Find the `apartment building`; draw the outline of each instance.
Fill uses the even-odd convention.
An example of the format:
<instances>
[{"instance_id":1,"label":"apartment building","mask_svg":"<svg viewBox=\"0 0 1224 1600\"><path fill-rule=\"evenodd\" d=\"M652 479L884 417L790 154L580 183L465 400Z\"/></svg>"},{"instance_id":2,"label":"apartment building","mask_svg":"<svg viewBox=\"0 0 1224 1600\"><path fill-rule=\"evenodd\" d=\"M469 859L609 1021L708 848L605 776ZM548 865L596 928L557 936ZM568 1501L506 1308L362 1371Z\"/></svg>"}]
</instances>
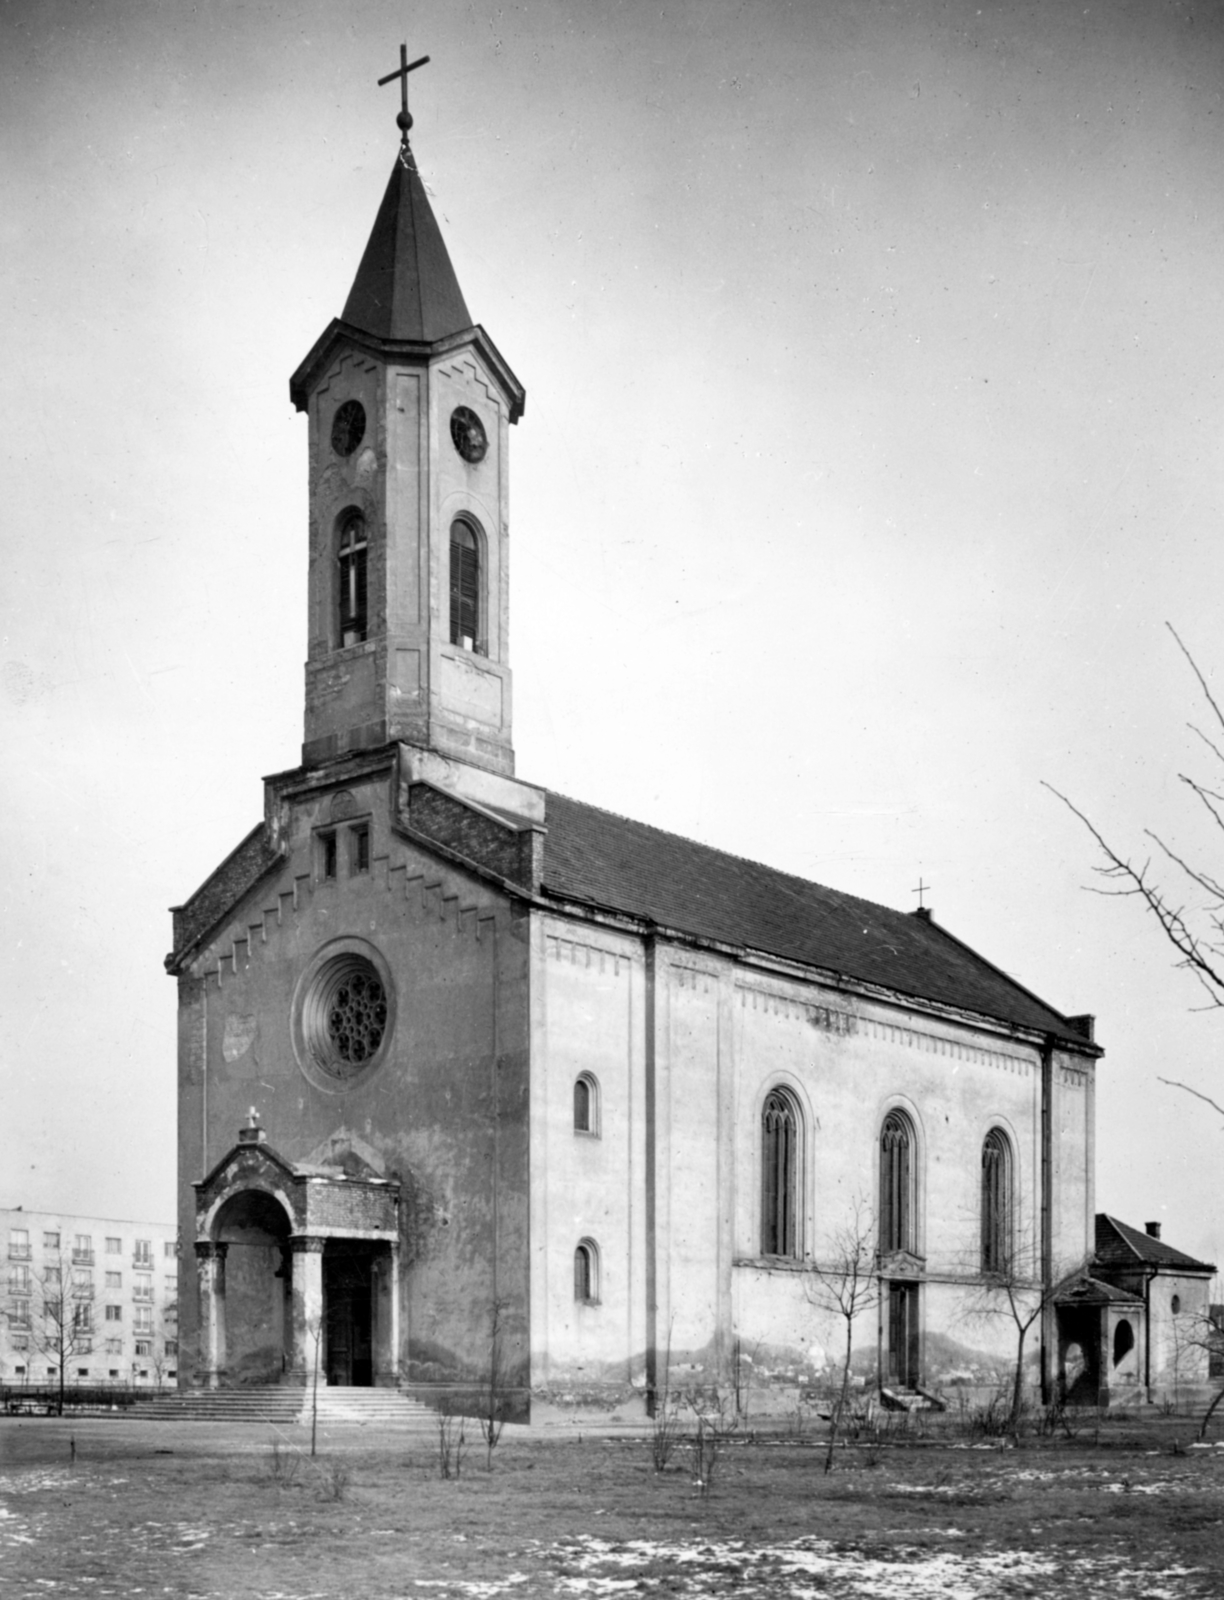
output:
<instances>
[{"instance_id":1,"label":"apartment building","mask_svg":"<svg viewBox=\"0 0 1224 1600\"><path fill-rule=\"evenodd\" d=\"M0 1384L39 1386L58 1382L61 1364L69 1384L157 1386L177 1382L179 1265L176 1227L170 1223L115 1220L17 1208L0 1210L0 1237L6 1255L3 1310L0 1320Z\"/></svg>"}]
</instances>

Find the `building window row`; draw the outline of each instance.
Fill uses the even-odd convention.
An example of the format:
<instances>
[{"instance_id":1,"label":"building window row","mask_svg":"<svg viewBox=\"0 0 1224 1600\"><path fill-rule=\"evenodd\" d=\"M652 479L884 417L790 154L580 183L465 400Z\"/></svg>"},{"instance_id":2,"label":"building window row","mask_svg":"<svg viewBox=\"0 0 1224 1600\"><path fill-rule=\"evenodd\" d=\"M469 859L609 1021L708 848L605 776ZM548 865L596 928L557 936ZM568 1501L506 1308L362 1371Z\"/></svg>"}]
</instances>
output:
<instances>
[{"instance_id":1,"label":"building window row","mask_svg":"<svg viewBox=\"0 0 1224 1600\"><path fill-rule=\"evenodd\" d=\"M760 1245L762 1256L795 1259L802 1255L799 1220L802 1214L803 1120L798 1100L785 1088L776 1087L767 1094L761 1114L761 1178ZM883 1120L878 1140L879 1180L877 1203L878 1247L881 1255L916 1252L916 1213L917 1144L913 1124L904 1112L892 1109ZM1001 1128L990 1129L981 1150L979 1267L983 1274L998 1275L1010 1269L1013 1248L1014 1206L1014 1164L1010 1140Z\"/></svg>"}]
</instances>

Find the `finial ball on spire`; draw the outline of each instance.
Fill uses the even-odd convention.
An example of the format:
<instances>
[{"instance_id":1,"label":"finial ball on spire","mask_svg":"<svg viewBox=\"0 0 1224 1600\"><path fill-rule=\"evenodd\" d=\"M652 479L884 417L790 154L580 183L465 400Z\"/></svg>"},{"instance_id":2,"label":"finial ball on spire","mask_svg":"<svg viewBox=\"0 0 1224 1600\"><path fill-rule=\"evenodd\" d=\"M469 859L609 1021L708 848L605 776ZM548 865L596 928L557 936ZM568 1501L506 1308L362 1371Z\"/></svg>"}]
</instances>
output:
<instances>
[{"instance_id":1,"label":"finial ball on spire","mask_svg":"<svg viewBox=\"0 0 1224 1600\"><path fill-rule=\"evenodd\" d=\"M398 79L401 86L401 110L396 119L401 135L401 142L406 148L408 140L408 133L414 122L408 110L407 81L410 72L428 63L430 59L427 55L411 63L408 63L406 45L402 44L400 48L400 69L378 80L379 87Z\"/></svg>"}]
</instances>

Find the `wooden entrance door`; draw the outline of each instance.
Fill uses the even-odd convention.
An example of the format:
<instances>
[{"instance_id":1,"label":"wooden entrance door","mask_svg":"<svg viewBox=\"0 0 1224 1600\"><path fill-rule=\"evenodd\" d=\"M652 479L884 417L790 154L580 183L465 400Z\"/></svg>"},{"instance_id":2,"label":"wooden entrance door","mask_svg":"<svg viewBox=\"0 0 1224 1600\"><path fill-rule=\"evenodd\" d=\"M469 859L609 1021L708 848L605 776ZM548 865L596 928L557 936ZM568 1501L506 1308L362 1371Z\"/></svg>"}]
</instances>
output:
<instances>
[{"instance_id":1,"label":"wooden entrance door","mask_svg":"<svg viewBox=\"0 0 1224 1600\"><path fill-rule=\"evenodd\" d=\"M903 1282L889 1282L888 1289L887 1381L890 1387L907 1389L916 1386L919 1378L918 1364L919 1344L918 1321L918 1284Z\"/></svg>"},{"instance_id":2,"label":"wooden entrance door","mask_svg":"<svg viewBox=\"0 0 1224 1600\"><path fill-rule=\"evenodd\" d=\"M373 1381L372 1343L372 1275L370 1247L340 1242L334 1249L330 1245L324 1255L325 1367L327 1381L330 1386L370 1386Z\"/></svg>"}]
</instances>

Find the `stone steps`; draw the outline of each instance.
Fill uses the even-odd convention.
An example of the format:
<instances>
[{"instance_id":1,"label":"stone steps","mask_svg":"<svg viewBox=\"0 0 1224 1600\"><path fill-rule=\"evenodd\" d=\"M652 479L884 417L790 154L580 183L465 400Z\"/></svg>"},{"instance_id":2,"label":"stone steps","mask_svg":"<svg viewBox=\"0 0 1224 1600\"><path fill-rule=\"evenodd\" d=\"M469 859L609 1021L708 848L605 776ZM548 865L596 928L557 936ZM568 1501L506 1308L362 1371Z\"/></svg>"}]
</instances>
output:
<instances>
[{"instance_id":1,"label":"stone steps","mask_svg":"<svg viewBox=\"0 0 1224 1600\"><path fill-rule=\"evenodd\" d=\"M894 1387L885 1387L880 1390L881 1402L886 1410L919 1411L932 1411L941 1412L946 1409L944 1402L937 1396L925 1390L915 1387L906 1388Z\"/></svg>"},{"instance_id":2,"label":"stone steps","mask_svg":"<svg viewBox=\"0 0 1224 1600\"><path fill-rule=\"evenodd\" d=\"M281 1385L239 1389L189 1390L139 1403L130 1409L129 1415L147 1420L269 1423L281 1426L310 1425L313 1399L308 1389ZM395 1427L419 1431L433 1431L436 1414L421 1402L395 1389L319 1387L317 1398L317 1416L320 1427L354 1426Z\"/></svg>"}]
</instances>

